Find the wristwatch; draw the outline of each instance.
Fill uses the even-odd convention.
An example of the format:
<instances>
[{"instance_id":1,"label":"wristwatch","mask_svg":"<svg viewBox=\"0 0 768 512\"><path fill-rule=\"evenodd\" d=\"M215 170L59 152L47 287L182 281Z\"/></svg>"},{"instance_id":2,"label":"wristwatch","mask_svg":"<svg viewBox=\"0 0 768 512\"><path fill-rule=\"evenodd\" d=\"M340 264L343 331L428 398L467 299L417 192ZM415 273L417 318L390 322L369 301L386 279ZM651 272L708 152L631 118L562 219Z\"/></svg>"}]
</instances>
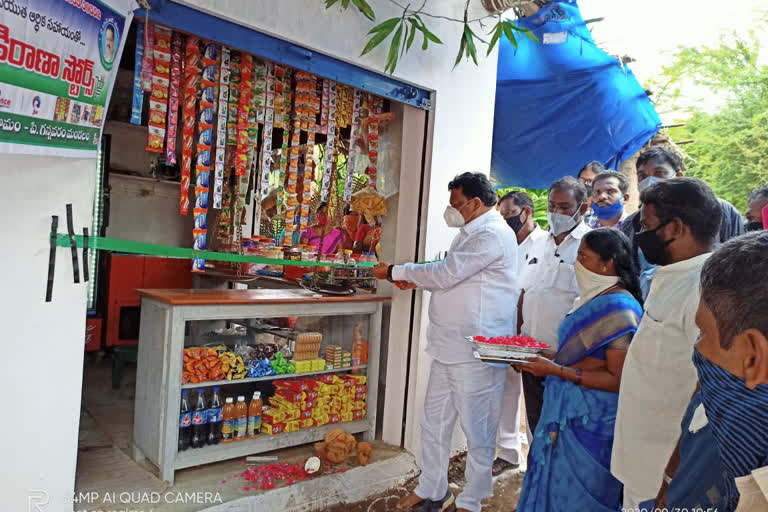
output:
<instances>
[{"instance_id":1,"label":"wristwatch","mask_svg":"<svg viewBox=\"0 0 768 512\"><path fill-rule=\"evenodd\" d=\"M390 282L394 283L393 277L392 274L394 265L389 265L387 268L387 280Z\"/></svg>"}]
</instances>

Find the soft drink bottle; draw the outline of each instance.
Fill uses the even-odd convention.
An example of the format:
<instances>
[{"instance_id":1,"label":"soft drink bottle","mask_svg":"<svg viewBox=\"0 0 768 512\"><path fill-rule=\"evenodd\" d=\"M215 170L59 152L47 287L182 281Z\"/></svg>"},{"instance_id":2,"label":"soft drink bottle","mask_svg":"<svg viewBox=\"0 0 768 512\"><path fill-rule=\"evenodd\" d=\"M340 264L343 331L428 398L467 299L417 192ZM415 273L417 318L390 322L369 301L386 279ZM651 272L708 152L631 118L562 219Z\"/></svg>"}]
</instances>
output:
<instances>
[{"instance_id":1,"label":"soft drink bottle","mask_svg":"<svg viewBox=\"0 0 768 512\"><path fill-rule=\"evenodd\" d=\"M247 422L248 408L244 396L238 396L237 403L235 407L235 422L234 441L242 441L246 439Z\"/></svg>"},{"instance_id":2,"label":"soft drink bottle","mask_svg":"<svg viewBox=\"0 0 768 512\"><path fill-rule=\"evenodd\" d=\"M234 406L232 397L227 397L225 400L225 404L222 411L221 438L221 443L231 443L234 438Z\"/></svg>"},{"instance_id":3,"label":"soft drink bottle","mask_svg":"<svg viewBox=\"0 0 768 512\"><path fill-rule=\"evenodd\" d=\"M220 388L219 386L214 386L211 401L209 405L207 418L208 428L208 433L206 441L208 445L214 445L219 443L221 435L222 405L219 394Z\"/></svg>"},{"instance_id":4,"label":"soft drink bottle","mask_svg":"<svg viewBox=\"0 0 768 512\"><path fill-rule=\"evenodd\" d=\"M207 437L207 430L206 426L207 418L207 410L203 388L198 388L197 393L197 398L195 408L192 417L192 433L191 444L192 448L199 448L205 445Z\"/></svg>"},{"instance_id":5,"label":"soft drink bottle","mask_svg":"<svg viewBox=\"0 0 768 512\"><path fill-rule=\"evenodd\" d=\"M252 399L249 405L247 424L247 431L246 433L248 438L257 438L260 431L261 418L263 405L263 401L261 399L261 392L255 391Z\"/></svg>"},{"instance_id":6,"label":"soft drink bottle","mask_svg":"<svg viewBox=\"0 0 768 512\"><path fill-rule=\"evenodd\" d=\"M179 426L178 451L184 451L190 446L190 427L192 420L191 415L191 411L188 400L188 390L183 390L181 401Z\"/></svg>"}]
</instances>

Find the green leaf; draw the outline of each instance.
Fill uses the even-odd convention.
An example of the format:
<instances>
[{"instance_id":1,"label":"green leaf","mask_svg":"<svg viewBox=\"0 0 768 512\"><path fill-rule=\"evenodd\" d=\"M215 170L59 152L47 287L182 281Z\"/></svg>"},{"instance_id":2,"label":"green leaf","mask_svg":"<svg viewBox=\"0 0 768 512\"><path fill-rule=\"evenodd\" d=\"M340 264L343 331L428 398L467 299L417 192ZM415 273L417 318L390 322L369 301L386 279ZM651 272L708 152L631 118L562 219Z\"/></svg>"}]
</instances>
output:
<instances>
[{"instance_id":1,"label":"green leaf","mask_svg":"<svg viewBox=\"0 0 768 512\"><path fill-rule=\"evenodd\" d=\"M493 31L493 35L490 41L487 53L488 56L492 52L502 33L502 27L500 22Z\"/></svg>"},{"instance_id":2,"label":"green leaf","mask_svg":"<svg viewBox=\"0 0 768 512\"><path fill-rule=\"evenodd\" d=\"M504 22L503 25L503 29L504 33L509 41L510 41L515 48L517 48L518 44L513 33L511 29L512 25L508 22Z\"/></svg>"},{"instance_id":3,"label":"green leaf","mask_svg":"<svg viewBox=\"0 0 768 512\"><path fill-rule=\"evenodd\" d=\"M373 27L368 33L368 35L374 34L374 33L382 31L386 31L387 33L391 33L394 28L401 19L401 18L397 17L393 17Z\"/></svg>"},{"instance_id":4,"label":"green leaf","mask_svg":"<svg viewBox=\"0 0 768 512\"><path fill-rule=\"evenodd\" d=\"M337 0L327 0L326 3L326 9L330 8L332 6L339 1Z\"/></svg>"},{"instance_id":5,"label":"green leaf","mask_svg":"<svg viewBox=\"0 0 768 512\"><path fill-rule=\"evenodd\" d=\"M443 44L443 42L433 33L429 30L419 16L415 14L415 18L419 21L420 29L425 36L430 40L438 44Z\"/></svg>"},{"instance_id":6,"label":"green leaf","mask_svg":"<svg viewBox=\"0 0 768 512\"><path fill-rule=\"evenodd\" d=\"M350 0L341 0L342 2L342 7L346 9L348 8L350 4Z\"/></svg>"},{"instance_id":7,"label":"green leaf","mask_svg":"<svg viewBox=\"0 0 768 512\"><path fill-rule=\"evenodd\" d=\"M466 40L464 34L462 34L460 49L455 62L454 64L454 68L459 64L464 54L466 47Z\"/></svg>"},{"instance_id":8,"label":"green leaf","mask_svg":"<svg viewBox=\"0 0 768 512\"><path fill-rule=\"evenodd\" d=\"M371 38L366 45L362 51L360 56L367 54L387 38L397 24L398 18L394 18L395 22L389 26L383 29L377 31ZM392 20L388 20L381 24L387 23Z\"/></svg>"},{"instance_id":9,"label":"green leaf","mask_svg":"<svg viewBox=\"0 0 768 512\"><path fill-rule=\"evenodd\" d=\"M411 22L412 28L408 37L406 49L406 53L410 49L414 40L417 29L417 24L413 19L409 19L410 24Z\"/></svg>"},{"instance_id":10,"label":"green leaf","mask_svg":"<svg viewBox=\"0 0 768 512\"><path fill-rule=\"evenodd\" d=\"M402 58L405 53L406 49L406 40L410 38L409 34L409 30L410 30L408 26L404 24L405 28L405 33L406 37L404 38L403 39L400 52L400 58Z\"/></svg>"},{"instance_id":11,"label":"green leaf","mask_svg":"<svg viewBox=\"0 0 768 512\"><path fill-rule=\"evenodd\" d=\"M374 12L368 3L364 0L351 0L354 4L367 18L371 20L375 20L375 16Z\"/></svg>"},{"instance_id":12,"label":"green leaf","mask_svg":"<svg viewBox=\"0 0 768 512\"><path fill-rule=\"evenodd\" d=\"M516 31L521 32L533 41L538 43L540 41L532 31L528 29L523 27L519 27L515 25L510 23L511 28Z\"/></svg>"},{"instance_id":13,"label":"green leaf","mask_svg":"<svg viewBox=\"0 0 768 512\"><path fill-rule=\"evenodd\" d=\"M476 47L473 40L473 33L467 24L465 24L464 29L464 35L466 39L466 44L468 52L472 59L476 66L478 64L476 51Z\"/></svg>"},{"instance_id":14,"label":"green leaf","mask_svg":"<svg viewBox=\"0 0 768 512\"><path fill-rule=\"evenodd\" d=\"M394 72L397 65L398 57L398 52L402 36L403 24L400 24L391 42L389 51L388 60L384 71Z\"/></svg>"}]
</instances>

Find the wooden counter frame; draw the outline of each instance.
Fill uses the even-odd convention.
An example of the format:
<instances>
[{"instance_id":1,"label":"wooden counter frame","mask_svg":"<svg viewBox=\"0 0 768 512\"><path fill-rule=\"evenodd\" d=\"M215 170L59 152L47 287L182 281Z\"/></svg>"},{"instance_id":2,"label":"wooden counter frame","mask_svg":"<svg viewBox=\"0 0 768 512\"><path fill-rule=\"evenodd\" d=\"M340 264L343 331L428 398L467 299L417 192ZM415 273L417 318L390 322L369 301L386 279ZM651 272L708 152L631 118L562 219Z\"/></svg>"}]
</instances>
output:
<instances>
[{"instance_id":1,"label":"wooden counter frame","mask_svg":"<svg viewBox=\"0 0 768 512\"><path fill-rule=\"evenodd\" d=\"M132 452L136 461L146 458L158 466L161 479L173 484L175 470L321 440L330 428L343 428L351 433L363 433L366 441L375 439L380 351L380 338L383 297L370 296L369 300L339 301L328 302L316 297L308 298L302 302L277 303L273 300L258 301L248 304L220 304L176 305L150 298L150 293L143 293L139 339ZM367 415L363 420L320 427L272 436L262 435L257 439L205 447L177 453L178 437L178 424L182 385L182 365L185 325L186 321L205 320L235 320L295 316L343 316L348 315L368 315L369 360L367 369L368 383ZM222 381L221 385L226 386L229 381Z\"/></svg>"}]
</instances>

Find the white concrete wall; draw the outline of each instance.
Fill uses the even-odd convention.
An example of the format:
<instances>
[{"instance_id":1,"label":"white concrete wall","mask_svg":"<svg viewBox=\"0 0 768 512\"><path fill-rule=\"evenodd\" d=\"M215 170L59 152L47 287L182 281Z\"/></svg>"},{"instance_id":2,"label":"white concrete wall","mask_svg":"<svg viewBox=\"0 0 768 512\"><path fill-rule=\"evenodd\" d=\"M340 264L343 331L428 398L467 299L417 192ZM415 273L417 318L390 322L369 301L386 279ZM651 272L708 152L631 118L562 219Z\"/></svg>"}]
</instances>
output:
<instances>
[{"instance_id":1,"label":"white concrete wall","mask_svg":"<svg viewBox=\"0 0 768 512\"><path fill-rule=\"evenodd\" d=\"M447 184L455 174L468 170L489 172L496 76L496 52L487 58L482 57L478 67L466 62L452 70L460 39L461 24L439 19L424 18L428 25L445 44L431 45L429 52L422 52L416 44L398 67L394 77L436 91L430 122L433 127L429 159L431 163L424 255L429 258L448 248L455 231L445 225L442 216L447 200ZM367 39L366 34L374 24L366 19L353 8L342 12L336 7L326 10L323 2L316 0L275 1L271 0L184 0L185 4L326 54L381 72L386 61L387 49L384 45L360 59L359 54ZM418 419L422 406L429 363L423 355L425 340L422 328L418 348L412 355L412 365L406 446L416 453L420 452ZM427 3L426 10L431 13L456 18L463 17L464 0L442 0ZM373 0L371 4L379 21L402 14L390 1ZM472 18L484 14L479 1L473 1ZM389 379L405 379L404 368L402 375L388 374ZM421 318L426 319L427 300ZM390 339L390 352L397 349ZM400 340L404 350L408 340ZM483 34L488 30L475 27ZM462 443L458 437L457 448ZM482 47L478 53L486 53Z\"/></svg>"},{"instance_id":2,"label":"white concrete wall","mask_svg":"<svg viewBox=\"0 0 768 512\"><path fill-rule=\"evenodd\" d=\"M47 492L50 511L72 510L72 505L78 437L85 331L86 283L74 284L70 248L58 248L52 302L45 303L51 215L59 215L59 233L67 230L65 204L72 203L75 230L81 234L83 227L90 227L96 160L2 155L2 174L5 193L0 206L0 229L2 273L0 288L0 324L3 330L3 355L0 359L0 380L5 398L5 421L0 422L0 499L3 510L28 511L28 495L38 490ZM82 250L77 251L82 274Z\"/></svg>"}]
</instances>

